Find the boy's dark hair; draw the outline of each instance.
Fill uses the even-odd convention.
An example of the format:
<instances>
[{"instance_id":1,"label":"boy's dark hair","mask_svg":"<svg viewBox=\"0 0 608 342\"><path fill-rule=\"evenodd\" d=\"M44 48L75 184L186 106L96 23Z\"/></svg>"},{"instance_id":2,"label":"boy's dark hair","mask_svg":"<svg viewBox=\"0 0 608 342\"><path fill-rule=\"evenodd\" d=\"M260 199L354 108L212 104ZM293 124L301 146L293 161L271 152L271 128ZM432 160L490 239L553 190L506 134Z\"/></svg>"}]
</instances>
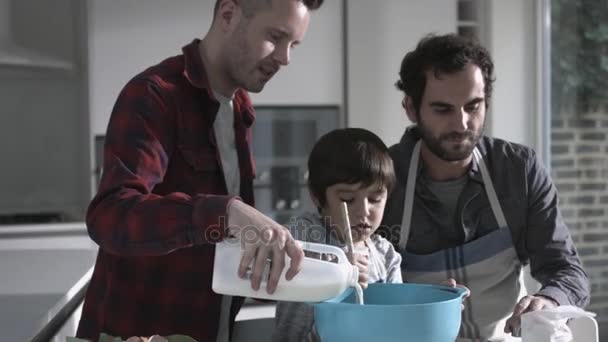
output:
<instances>
[{"instance_id":1,"label":"boy's dark hair","mask_svg":"<svg viewBox=\"0 0 608 342\"><path fill-rule=\"evenodd\" d=\"M467 64L472 63L480 68L484 79L485 102L487 107L492 94L493 72L494 67L492 59L488 51L473 38L452 34L438 36L431 34L420 40L415 50L406 54L401 64L399 74L400 78L395 84L397 88L412 98L414 109L419 112L422 98L425 90L427 70L433 72L436 78L440 78L441 74L450 74L463 70Z\"/></svg>"},{"instance_id":2,"label":"boy's dark hair","mask_svg":"<svg viewBox=\"0 0 608 342\"><path fill-rule=\"evenodd\" d=\"M392 160L387 147L379 137L370 131L359 128L346 128L334 130L322 136L314 146L308 160L308 168L309 174L308 185L311 192L319 201L320 206L326 205L326 191L328 187L340 183L352 184L361 182L365 187L377 184L386 186L388 192L391 192L395 183L395 174Z\"/></svg>"},{"instance_id":3,"label":"boy's dark hair","mask_svg":"<svg viewBox=\"0 0 608 342\"><path fill-rule=\"evenodd\" d=\"M272 0L238 0L237 2L241 7L245 16L248 17L252 16L257 10L264 8L269 8L272 4ZM324 0L295 0L300 1L311 11L320 8ZM216 17L219 5L222 0L216 0L214 7L213 17Z\"/></svg>"}]
</instances>

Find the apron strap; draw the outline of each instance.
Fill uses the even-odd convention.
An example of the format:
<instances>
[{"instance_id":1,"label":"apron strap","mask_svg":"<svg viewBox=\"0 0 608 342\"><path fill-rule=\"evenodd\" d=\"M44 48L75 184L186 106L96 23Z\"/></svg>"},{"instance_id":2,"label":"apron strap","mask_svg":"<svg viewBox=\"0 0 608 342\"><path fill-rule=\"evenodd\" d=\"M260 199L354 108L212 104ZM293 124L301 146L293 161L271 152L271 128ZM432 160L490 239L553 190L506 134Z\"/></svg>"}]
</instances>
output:
<instances>
[{"instance_id":1,"label":"apron strap","mask_svg":"<svg viewBox=\"0 0 608 342\"><path fill-rule=\"evenodd\" d=\"M402 222L401 227L399 244L400 250L405 251L409 237L409 233L411 228L411 221L413 209L416 180L418 168L421 144L421 140L418 140L413 149L409 167L404 199ZM499 201L488 170L479 150L475 147L473 151L474 159L479 165L488 198L490 202L491 208L499 226L499 228L503 228L507 227L507 223Z\"/></svg>"},{"instance_id":2,"label":"apron strap","mask_svg":"<svg viewBox=\"0 0 608 342\"><path fill-rule=\"evenodd\" d=\"M403 212L399 244L400 250L405 251L409 235L413 208L415 189L421 145L421 140L419 140L414 147L411 158L405 192Z\"/></svg>"},{"instance_id":3,"label":"apron strap","mask_svg":"<svg viewBox=\"0 0 608 342\"><path fill-rule=\"evenodd\" d=\"M490 202L491 207L497 221L499 228L503 228L507 227L507 222L502 209L499 201L488 170L479 150L478 150L476 146L473 152L475 158L478 163L481 170L482 177L486 190L487 195Z\"/></svg>"}]
</instances>

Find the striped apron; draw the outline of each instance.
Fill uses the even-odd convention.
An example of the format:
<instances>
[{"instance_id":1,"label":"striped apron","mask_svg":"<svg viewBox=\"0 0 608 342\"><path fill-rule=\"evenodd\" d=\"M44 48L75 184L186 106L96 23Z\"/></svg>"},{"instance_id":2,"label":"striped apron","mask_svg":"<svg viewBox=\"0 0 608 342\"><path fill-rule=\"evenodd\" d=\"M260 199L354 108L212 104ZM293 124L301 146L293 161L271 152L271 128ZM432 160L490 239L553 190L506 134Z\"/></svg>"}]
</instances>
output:
<instances>
[{"instance_id":1,"label":"striped apron","mask_svg":"<svg viewBox=\"0 0 608 342\"><path fill-rule=\"evenodd\" d=\"M471 295L465 303L458 341L520 341L503 332L506 319L510 316L515 305L526 293L521 270L522 266L518 258L509 229L483 158L477 148L474 149L474 157L480 168L487 195L494 215L500 228L482 237L459 246L424 255L418 255L406 252L406 247L409 236L420 151L420 140L414 148L408 173L399 246L404 259L402 274L404 281L418 283L439 283L453 277L459 283L471 289Z\"/></svg>"}]
</instances>

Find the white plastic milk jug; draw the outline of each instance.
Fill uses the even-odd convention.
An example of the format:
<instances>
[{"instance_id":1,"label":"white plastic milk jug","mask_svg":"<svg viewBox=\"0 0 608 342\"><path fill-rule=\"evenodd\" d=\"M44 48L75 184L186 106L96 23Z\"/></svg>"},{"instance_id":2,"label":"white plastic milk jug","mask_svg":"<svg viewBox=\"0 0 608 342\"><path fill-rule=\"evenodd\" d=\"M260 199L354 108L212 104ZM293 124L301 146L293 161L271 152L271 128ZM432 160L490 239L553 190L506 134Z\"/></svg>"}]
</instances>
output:
<instances>
[{"instance_id":1,"label":"white plastic milk jug","mask_svg":"<svg viewBox=\"0 0 608 342\"><path fill-rule=\"evenodd\" d=\"M254 291L251 287L250 277L252 273L251 264L244 279L240 278L237 273L239 264L242 256L242 251L240 242L233 240L226 240L216 244L212 286L213 291L220 294L285 301L314 302L324 301L335 297L342 293L349 287L355 287L358 282L359 273L357 267L350 264L343 250L334 246L309 242L296 241L304 250L319 253L332 254L337 257L337 263L308 257L304 258L300 272L290 281L285 280L285 273L291 260L286 256L286 266L282 273L275 292L271 294L267 293L266 288L268 273L268 267L266 267L259 291Z\"/></svg>"}]
</instances>

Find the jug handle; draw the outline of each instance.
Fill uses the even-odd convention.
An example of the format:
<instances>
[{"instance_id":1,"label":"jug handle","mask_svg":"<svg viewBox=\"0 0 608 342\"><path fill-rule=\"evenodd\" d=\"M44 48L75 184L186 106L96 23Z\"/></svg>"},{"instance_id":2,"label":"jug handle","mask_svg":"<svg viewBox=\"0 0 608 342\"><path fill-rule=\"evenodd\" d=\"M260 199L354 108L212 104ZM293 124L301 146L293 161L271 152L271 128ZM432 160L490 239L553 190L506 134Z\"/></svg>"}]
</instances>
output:
<instances>
[{"instance_id":1,"label":"jug handle","mask_svg":"<svg viewBox=\"0 0 608 342\"><path fill-rule=\"evenodd\" d=\"M348 263L348 259L344 251L340 248L335 246L324 244L303 241L299 240L295 240L296 242L302 249L318 253L333 254L338 257L338 264Z\"/></svg>"}]
</instances>

